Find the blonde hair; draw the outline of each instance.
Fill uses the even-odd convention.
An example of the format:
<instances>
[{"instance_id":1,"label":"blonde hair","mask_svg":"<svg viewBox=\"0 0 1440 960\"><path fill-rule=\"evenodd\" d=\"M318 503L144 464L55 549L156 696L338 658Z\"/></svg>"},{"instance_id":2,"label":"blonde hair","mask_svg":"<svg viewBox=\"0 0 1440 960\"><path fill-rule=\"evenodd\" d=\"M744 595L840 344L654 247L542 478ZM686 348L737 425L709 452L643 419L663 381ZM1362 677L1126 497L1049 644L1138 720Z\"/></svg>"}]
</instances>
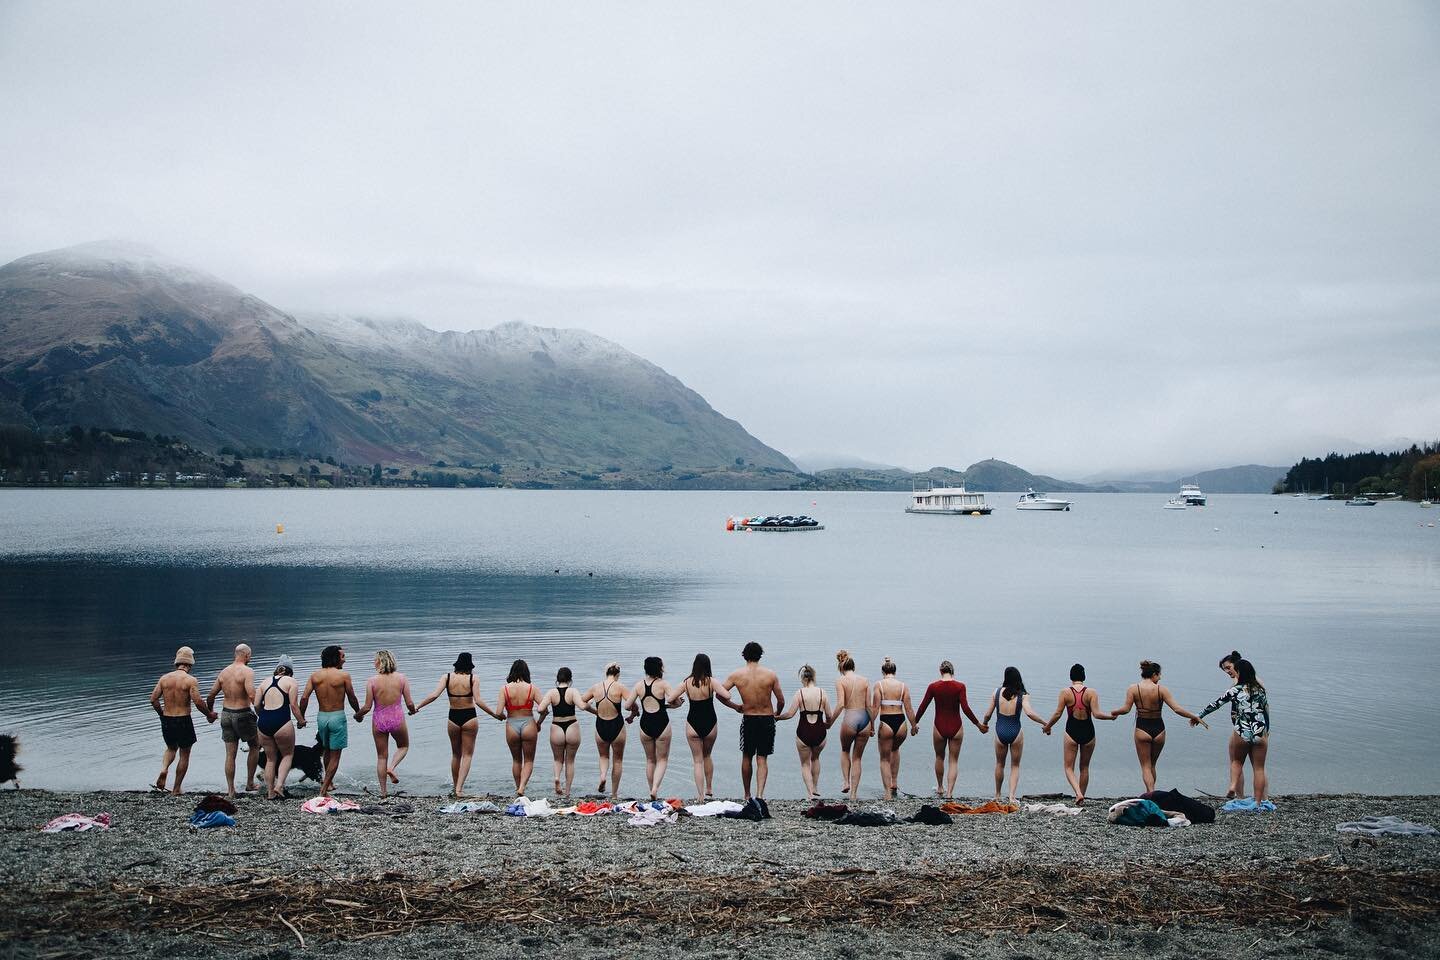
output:
<instances>
[{"instance_id":1,"label":"blonde hair","mask_svg":"<svg viewBox=\"0 0 1440 960\"><path fill-rule=\"evenodd\" d=\"M855 669L855 662L847 650L841 649L836 653L837 669L842 673L846 671Z\"/></svg>"},{"instance_id":2,"label":"blonde hair","mask_svg":"<svg viewBox=\"0 0 1440 960\"><path fill-rule=\"evenodd\" d=\"M390 674L397 671L397 663L395 657L389 650L380 650L375 654L376 667L380 674Z\"/></svg>"},{"instance_id":3,"label":"blonde hair","mask_svg":"<svg viewBox=\"0 0 1440 960\"><path fill-rule=\"evenodd\" d=\"M605 676L610 676L619 677L621 669L619 663L612 661L605 666Z\"/></svg>"},{"instance_id":4,"label":"blonde hair","mask_svg":"<svg viewBox=\"0 0 1440 960\"><path fill-rule=\"evenodd\" d=\"M810 683L815 681L815 669L810 664L806 663L799 669L799 677L803 683Z\"/></svg>"},{"instance_id":5,"label":"blonde hair","mask_svg":"<svg viewBox=\"0 0 1440 960\"><path fill-rule=\"evenodd\" d=\"M952 662L947 659L946 660L942 660L939 666L939 672L942 674L954 674L954 668Z\"/></svg>"}]
</instances>

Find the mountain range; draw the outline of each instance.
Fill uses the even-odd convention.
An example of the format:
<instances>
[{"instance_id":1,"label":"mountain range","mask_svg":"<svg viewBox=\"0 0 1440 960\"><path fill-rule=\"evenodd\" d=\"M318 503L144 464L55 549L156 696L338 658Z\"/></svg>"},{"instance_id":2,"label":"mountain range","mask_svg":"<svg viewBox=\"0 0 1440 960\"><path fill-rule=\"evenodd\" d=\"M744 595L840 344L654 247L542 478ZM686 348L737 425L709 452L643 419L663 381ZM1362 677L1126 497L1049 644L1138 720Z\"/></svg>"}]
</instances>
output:
<instances>
[{"instance_id":1,"label":"mountain range","mask_svg":"<svg viewBox=\"0 0 1440 960\"><path fill-rule=\"evenodd\" d=\"M476 463L539 469L639 473L731 466L793 473L796 466L663 370L601 337L582 331L506 323L489 330L441 333L411 321L289 314L202 271L166 260L144 246L99 242L27 256L0 267L0 421L40 429L86 426L115 427L178 436L203 450L280 450L365 463Z\"/></svg>"}]
</instances>

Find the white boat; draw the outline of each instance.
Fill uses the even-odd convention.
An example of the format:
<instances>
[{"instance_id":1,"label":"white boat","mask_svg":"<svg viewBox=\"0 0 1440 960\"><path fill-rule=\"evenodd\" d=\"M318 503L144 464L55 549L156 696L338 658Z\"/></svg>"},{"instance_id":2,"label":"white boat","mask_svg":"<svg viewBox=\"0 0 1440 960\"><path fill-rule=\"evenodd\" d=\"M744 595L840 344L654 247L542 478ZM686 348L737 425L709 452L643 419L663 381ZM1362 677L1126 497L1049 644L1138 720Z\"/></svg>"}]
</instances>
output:
<instances>
[{"instance_id":1,"label":"white boat","mask_svg":"<svg viewBox=\"0 0 1440 960\"><path fill-rule=\"evenodd\" d=\"M1175 498L1166 502L1163 509L1172 510L1183 510L1187 509L1187 504L1183 499Z\"/></svg>"},{"instance_id":2,"label":"white boat","mask_svg":"<svg viewBox=\"0 0 1440 960\"><path fill-rule=\"evenodd\" d=\"M1373 506L1377 504L1377 501L1361 496L1356 496L1344 502L1350 506Z\"/></svg>"},{"instance_id":3,"label":"white boat","mask_svg":"<svg viewBox=\"0 0 1440 960\"><path fill-rule=\"evenodd\" d=\"M906 513L953 515L989 515L994 508L986 504L984 494L968 492L963 485L955 487L935 487L928 481L912 481L912 501L906 509Z\"/></svg>"},{"instance_id":4,"label":"white boat","mask_svg":"<svg viewBox=\"0 0 1440 960\"><path fill-rule=\"evenodd\" d=\"M1037 494L1032 488L1017 501L1016 508L1020 510L1055 511L1070 511L1072 501L1049 497L1043 494Z\"/></svg>"},{"instance_id":5,"label":"white boat","mask_svg":"<svg viewBox=\"0 0 1440 960\"><path fill-rule=\"evenodd\" d=\"M1201 491L1198 485L1194 484L1183 484L1178 497L1188 506L1205 506L1207 501L1205 496Z\"/></svg>"},{"instance_id":6,"label":"white boat","mask_svg":"<svg viewBox=\"0 0 1440 960\"><path fill-rule=\"evenodd\" d=\"M1424 507L1429 507L1433 506L1432 501L1427 498L1419 501L1418 505L1423 508Z\"/></svg>"}]
</instances>

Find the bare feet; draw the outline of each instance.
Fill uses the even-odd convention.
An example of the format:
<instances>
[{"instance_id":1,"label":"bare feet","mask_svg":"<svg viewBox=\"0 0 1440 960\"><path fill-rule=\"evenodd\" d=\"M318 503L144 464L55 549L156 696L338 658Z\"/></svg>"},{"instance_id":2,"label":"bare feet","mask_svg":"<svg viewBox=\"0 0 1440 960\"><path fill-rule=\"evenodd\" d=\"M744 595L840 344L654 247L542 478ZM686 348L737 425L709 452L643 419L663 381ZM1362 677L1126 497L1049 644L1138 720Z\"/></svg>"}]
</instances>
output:
<instances>
[{"instance_id":1,"label":"bare feet","mask_svg":"<svg viewBox=\"0 0 1440 960\"><path fill-rule=\"evenodd\" d=\"M400 780L395 773L393 769L387 769L388 778L392 782L396 784L400 784Z\"/></svg>"},{"instance_id":2,"label":"bare feet","mask_svg":"<svg viewBox=\"0 0 1440 960\"><path fill-rule=\"evenodd\" d=\"M178 785L170 791L172 795L178 797L182 795L182 791Z\"/></svg>"}]
</instances>

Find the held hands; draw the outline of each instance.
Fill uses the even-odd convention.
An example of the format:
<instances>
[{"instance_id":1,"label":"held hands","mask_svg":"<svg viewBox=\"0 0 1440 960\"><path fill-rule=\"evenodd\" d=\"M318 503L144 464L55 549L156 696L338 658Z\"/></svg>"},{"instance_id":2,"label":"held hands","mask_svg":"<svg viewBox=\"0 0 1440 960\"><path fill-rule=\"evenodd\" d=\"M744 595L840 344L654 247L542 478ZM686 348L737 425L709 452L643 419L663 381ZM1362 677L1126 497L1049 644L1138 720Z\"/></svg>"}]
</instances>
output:
<instances>
[{"instance_id":1,"label":"held hands","mask_svg":"<svg viewBox=\"0 0 1440 960\"><path fill-rule=\"evenodd\" d=\"M1052 728L1051 724L1047 723L1042 725L1042 730L1046 736L1050 736Z\"/></svg>"},{"instance_id":2,"label":"held hands","mask_svg":"<svg viewBox=\"0 0 1440 960\"><path fill-rule=\"evenodd\" d=\"M207 722L212 724L216 722L218 718L218 713L212 710L207 715Z\"/></svg>"},{"instance_id":3,"label":"held hands","mask_svg":"<svg viewBox=\"0 0 1440 960\"><path fill-rule=\"evenodd\" d=\"M988 734L990 727L989 722L983 722L979 725L979 729L982 734Z\"/></svg>"}]
</instances>

